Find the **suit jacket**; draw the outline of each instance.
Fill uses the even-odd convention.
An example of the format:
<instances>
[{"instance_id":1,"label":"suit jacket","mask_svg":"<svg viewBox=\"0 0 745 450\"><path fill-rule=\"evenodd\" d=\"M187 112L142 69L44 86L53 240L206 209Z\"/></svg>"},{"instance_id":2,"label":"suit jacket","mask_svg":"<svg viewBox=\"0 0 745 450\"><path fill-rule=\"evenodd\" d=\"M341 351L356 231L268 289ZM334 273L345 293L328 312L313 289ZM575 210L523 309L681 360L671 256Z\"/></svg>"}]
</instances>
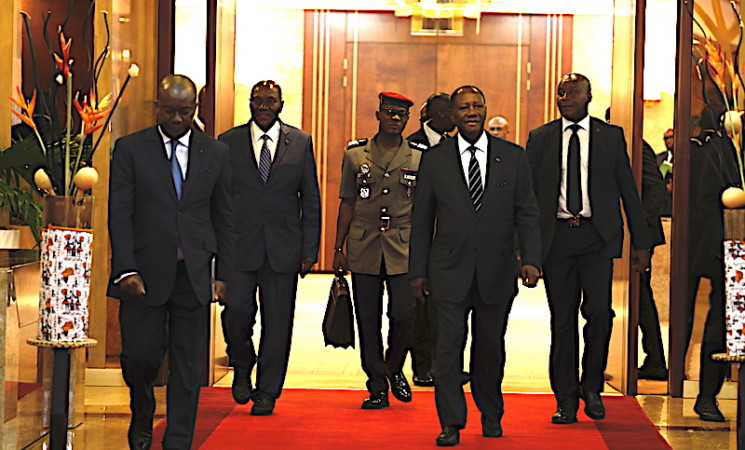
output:
<instances>
[{"instance_id":1,"label":"suit jacket","mask_svg":"<svg viewBox=\"0 0 745 450\"><path fill-rule=\"evenodd\" d=\"M619 206L619 199L623 200L623 207L629 223L633 248L638 249L649 249L651 245L649 233L627 154L626 144L622 129L593 117L590 122L589 192L593 223L603 240L605 245L601 252L605 256L615 258L621 255L623 236L623 220ZM543 257L544 262L550 251L555 228L560 186L562 142L562 119L557 119L530 132L526 149L530 162L535 192L539 204Z\"/></svg>"},{"instance_id":2,"label":"suit jacket","mask_svg":"<svg viewBox=\"0 0 745 450\"><path fill-rule=\"evenodd\" d=\"M218 139L230 147L230 163L233 173L233 205L235 213L235 250L234 269L240 271L258 271L267 260L273 270L279 273L294 273L300 270L301 259L317 260L321 228L320 199L312 141L308 134L299 129L280 122L280 135L275 155L267 182L261 180L252 144L249 122L223 133Z\"/></svg>"},{"instance_id":3,"label":"suit jacket","mask_svg":"<svg viewBox=\"0 0 745 450\"><path fill-rule=\"evenodd\" d=\"M661 245L665 243L665 239L660 217L666 204L668 195L664 180L659 170L654 150L647 142L643 141L642 156L642 189L641 198L645 219L649 229L652 246Z\"/></svg>"},{"instance_id":4,"label":"suit jacket","mask_svg":"<svg viewBox=\"0 0 745 450\"><path fill-rule=\"evenodd\" d=\"M409 279L428 277L437 302L459 302L468 294L475 273L483 301L492 304L511 300L516 293L517 262L515 256L514 234L516 229L519 236L523 264L529 264L540 268L541 243L538 222L538 206L532 190L531 177L526 153L517 145L489 136L488 141L485 188L481 209L477 213L472 204L462 167L458 139L450 139L424 153L422 157L414 202L410 251Z\"/></svg>"},{"instance_id":5,"label":"suit jacket","mask_svg":"<svg viewBox=\"0 0 745 450\"><path fill-rule=\"evenodd\" d=\"M736 151L732 142L722 130L706 129L690 141L690 188L689 241L689 272L696 274L707 273L712 259L723 258L724 221L721 194L725 188L740 184Z\"/></svg>"},{"instance_id":6,"label":"suit jacket","mask_svg":"<svg viewBox=\"0 0 745 450\"><path fill-rule=\"evenodd\" d=\"M232 248L232 211L229 186L230 176L227 146L196 130L192 130L187 171L181 198L177 198L170 167L160 133L155 125L116 140L111 167L109 205L109 229L112 253L112 277L109 285L108 296L155 306L165 303L172 291L177 269L177 248L180 242L190 280L198 301L206 305L212 299L211 282L211 259L216 256L216 278L227 282L230 271L230 252ZM137 272L143 278L146 290L144 298L128 296L112 281L125 272Z\"/></svg>"}]
</instances>

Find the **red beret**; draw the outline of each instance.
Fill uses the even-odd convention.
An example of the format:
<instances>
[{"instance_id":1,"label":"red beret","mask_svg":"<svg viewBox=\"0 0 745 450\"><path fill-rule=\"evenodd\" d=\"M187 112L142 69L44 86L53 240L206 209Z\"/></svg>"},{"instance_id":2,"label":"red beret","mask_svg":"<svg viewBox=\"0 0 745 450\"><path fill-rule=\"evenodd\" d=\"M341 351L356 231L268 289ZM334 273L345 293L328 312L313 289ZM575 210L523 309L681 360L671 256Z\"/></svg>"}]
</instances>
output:
<instances>
[{"instance_id":1,"label":"red beret","mask_svg":"<svg viewBox=\"0 0 745 450\"><path fill-rule=\"evenodd\" d=\"M408 108L413 107L414 102L408 98L400 94L392 92L380 92L379 94L380 104L391 104L401 106Z\"/></svg>"}]
</instances>

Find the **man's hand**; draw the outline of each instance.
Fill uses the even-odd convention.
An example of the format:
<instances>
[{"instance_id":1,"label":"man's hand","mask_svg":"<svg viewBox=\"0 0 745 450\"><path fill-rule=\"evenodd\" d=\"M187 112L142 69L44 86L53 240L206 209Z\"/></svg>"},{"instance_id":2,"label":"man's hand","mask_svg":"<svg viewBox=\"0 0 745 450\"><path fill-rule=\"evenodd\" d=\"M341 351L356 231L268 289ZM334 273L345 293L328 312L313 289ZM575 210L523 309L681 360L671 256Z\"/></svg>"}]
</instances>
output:
<instances>
[{"instance_id":1,"label":"man's hand","mask_svg":"<svg viewBox=\"0 0 745 450\"><path fill-rule=\"evenodd\" d=\"M343 251L335 251L332 266L335 273L342 274L346 274L347 268L347 260Z\"/></svg>"},{"instance_id":2,"label":"man's hand","mask_svg":"<svg viewBox=\"0 0 745 450\"><path fill-rule=\"evenodd\" d=\"M302 279L306 275L311 271L312 267L315 263L315 261L309 258L303 258L301 261L301 266L300 275Z\"/></svg>"},{"instance_id":3,"label":"man's hand","mask_svg":"<svg viewBox=\"0 0 745 450\"><path fill-rule=\"evenodd\" d=\"M521 271L522 284L528 288L532 288L536 286L538 279L540 275L540 271L534 266L526 264L522 266Z\"/></svg>"},{"instance_id":4,"label":"man's hand","mask_svg":"<svg viewBox=\"0 0 745 450\"><path fill-rule=\"evenodd\" d=\"M144 282L139 274L132 274L123 279L119 283L119 285L124 292L129 295L135 297L143 297L146 293Z\"/></svg>"},{"instance_id":5,"label":"man's hand","mask_svg":"<svg viewBox=\"0 0 745 450\"><path fill-rule=\"evenodd\" d=\"M224 299L226 290L226 283L223 281L216 280L214 284L213 301L221 301Z\"/></svg>"},{"instance_id":6,"label":"man's hand","mask_svg":"<svg viewBox=\"0 0 745 450\"><path fill-rule=\"evenodd\" d=\"M632 250L632 268L636 271L640 273L647 272L650 270L650 253L648 249L642 249L638 250Z\"/></svg>"},{"instance_id":7,"label":"man's hand","mask_svg":"<svg viewBox=\"0 0 745 450\"><path fill-rule=\"evenodd\" d=\"M429 285L428 278L423 277L421 278L417 278L410 280L410 283L413 295L417 302L424 303L426 299L430 294L430 290Z\"/></svg>"}]
</instances>

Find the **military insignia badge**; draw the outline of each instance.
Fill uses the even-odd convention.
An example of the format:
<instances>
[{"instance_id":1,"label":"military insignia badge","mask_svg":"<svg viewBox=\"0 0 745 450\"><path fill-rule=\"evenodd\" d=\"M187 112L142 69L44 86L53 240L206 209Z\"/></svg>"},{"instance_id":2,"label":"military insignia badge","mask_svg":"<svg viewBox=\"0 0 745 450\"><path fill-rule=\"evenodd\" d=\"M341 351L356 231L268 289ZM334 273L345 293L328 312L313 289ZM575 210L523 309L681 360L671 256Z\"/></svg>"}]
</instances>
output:
<instances>
[{"instance_id":1,"label":"military insignia badge","mask_svg":"<svg viewBox=\"0 0 745 450\"><path fill-rule=\"evenodd\" d=\"M364 163L360 165L360 173L363 174L368 174L370 171L370 166L366 163Z\"/></svg>"},{"instance_id":2,"label":"military insignia badge","mask_svg":"<svg viewBox=\"0 0 745 450\"><path fill-rule=\"evenodd\" d=\"M361 188L360 186L359 192L360 198L365 199L369 198L370 194L370 188L366 186L362 186Z\"/></svg>"}]
</instances>

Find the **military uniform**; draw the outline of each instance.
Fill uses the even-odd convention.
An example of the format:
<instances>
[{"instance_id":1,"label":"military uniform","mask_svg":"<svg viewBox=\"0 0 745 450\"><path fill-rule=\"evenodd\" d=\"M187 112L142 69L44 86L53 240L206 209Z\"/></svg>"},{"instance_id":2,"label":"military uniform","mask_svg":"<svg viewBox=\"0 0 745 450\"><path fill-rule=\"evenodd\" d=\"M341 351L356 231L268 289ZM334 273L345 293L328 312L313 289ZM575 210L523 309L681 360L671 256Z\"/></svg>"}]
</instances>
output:
<instances>
[{"instance_id":1,"label":"military uniform","mask_svg":"<svg viewBox=\"0 0 745 450\"><path fill-rule=\"evenodd\" d=\"M422 145L403 140L396 152L378 150L374 139L362 139L349 143L343 161L339 198L355 198L353 216L347 236L347 265L352 274L354 299L360 338L362 366L368 377L367 386L370 393L385 392L389 387L385 376L402 371L408 335L412 325L415 304L407 277L411 212ZM381 332L382 291L385 281L389 298L388 314L390 321L387 353L384 361Z\"/></svg>"}]
</instances>

